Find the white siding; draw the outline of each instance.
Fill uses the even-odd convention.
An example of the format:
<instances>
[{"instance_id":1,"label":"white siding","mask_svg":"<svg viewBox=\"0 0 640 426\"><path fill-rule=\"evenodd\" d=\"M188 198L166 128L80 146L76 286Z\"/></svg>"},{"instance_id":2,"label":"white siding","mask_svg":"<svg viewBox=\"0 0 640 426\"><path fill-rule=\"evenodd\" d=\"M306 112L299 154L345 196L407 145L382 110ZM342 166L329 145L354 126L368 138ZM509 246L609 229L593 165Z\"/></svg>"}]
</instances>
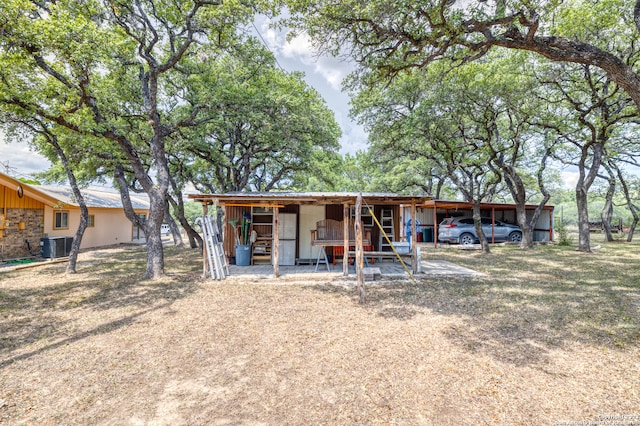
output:
<instances>
[{"instance_id":1,"label":"white siding","mask_svg":"<svg viewBox=\"0 0 640 426\"><path fill-rule=\"evenodd\" d=\"M132 242L132 224L126 217L123 210L119 209L93 209L89 208L89 214L94 215L95 223L95 227L87 227L83 237L81 248L86 248L103 246L115 244ZM53 230L54 211L53 207L45 206L44 221L44 232L47 236L52 237L65 236L70 237L74 236L79 225L80 217L80 212L78 208L64 209L59 210L69 211L69 229Z\"/></svg>"}]
</instances>

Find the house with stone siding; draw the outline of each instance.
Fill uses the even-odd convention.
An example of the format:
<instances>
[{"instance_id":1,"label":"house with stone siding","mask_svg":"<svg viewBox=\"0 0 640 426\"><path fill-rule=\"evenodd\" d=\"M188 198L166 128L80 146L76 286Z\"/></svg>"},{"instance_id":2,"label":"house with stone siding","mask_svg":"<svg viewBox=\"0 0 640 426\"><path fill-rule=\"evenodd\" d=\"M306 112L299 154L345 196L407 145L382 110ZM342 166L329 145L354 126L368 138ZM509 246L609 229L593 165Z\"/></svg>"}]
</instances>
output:
<instances>
[{"instance_id":1,"label":"house with stone siding","mask_svg":"<svg viewBox=\"0 0 640 426\"><path fill-rule=\"evenodd\" d=\"M40 253L41 240L45 238L66 237L73 237L79 225L80 217L80 209L72 194L71 188L62 186L42 186L26 184L0 172L0 261L30 257ZM145 238L142 230L134 226L125 216L119 194L108 189L98 188L82 189L89 212L89 223L83 237L81 248L88 248L140 241ZM148 216L149 204L147 197L132 194L132 201L135 212L144 219Z\"/></svg>"}]
</instances>

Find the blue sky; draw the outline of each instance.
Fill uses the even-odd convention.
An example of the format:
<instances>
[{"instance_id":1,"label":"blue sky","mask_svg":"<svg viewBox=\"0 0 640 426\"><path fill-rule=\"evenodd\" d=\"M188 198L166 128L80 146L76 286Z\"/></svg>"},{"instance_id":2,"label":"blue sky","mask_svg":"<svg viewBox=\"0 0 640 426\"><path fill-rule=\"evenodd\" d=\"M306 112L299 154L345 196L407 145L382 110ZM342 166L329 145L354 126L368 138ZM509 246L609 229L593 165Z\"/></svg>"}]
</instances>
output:
<instances>
[{"instance_id":1,"label":"blue sky","mask_svg":"<svg viewBox=\"0 0 640 426\"><path fill-rule=\"evenodd\" d=\"M307 35L301 35L286 41L287 31L278 31L270 27L271 21L264 17L259 17L255 22L255 27L268 47L275 56L281 67L286 71L304 71L306 83L315 88L325 100L329 108L334 111L336 121L342 130L341 145L341 154L352 154L359 150L367 150L367 135L363 128L349 118L349 96L341 90L343 80L354 68L354 64L341 59L325 56L318 56L313 49Z\"/></svg>"}]
</instances>

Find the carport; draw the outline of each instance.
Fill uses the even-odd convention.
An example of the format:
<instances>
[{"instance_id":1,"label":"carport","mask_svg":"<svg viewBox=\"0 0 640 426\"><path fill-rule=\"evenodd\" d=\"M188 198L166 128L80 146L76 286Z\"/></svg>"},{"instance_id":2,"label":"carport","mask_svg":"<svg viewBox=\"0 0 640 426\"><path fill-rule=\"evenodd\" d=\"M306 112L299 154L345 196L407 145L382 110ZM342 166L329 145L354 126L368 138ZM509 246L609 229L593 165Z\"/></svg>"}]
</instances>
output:
<instances>
[{"instance_id":1,"label":"carport","mask_svg":"<svg viewBox=\"0 0 640 426\"><path fill-rule=\"evenodd\" d=\"M420 223L418 231L422 231L422 242L431 243L437 248L438 224L446 218L472 216L473 202L437 200L427 200L416 207L416 217ZM515 204L497 203L480 203L481 215L492 219L493 224L497 220L513 224L517 224ZM553 242L553 206L547 204L542 210L534 228L534 242ZM527 216L531 217L538 205L526 205ZM488 237L490 244L494 242L489 234ZM405 217L409 217L409 212L405 212Z\"/></svg>"}]
</instances>

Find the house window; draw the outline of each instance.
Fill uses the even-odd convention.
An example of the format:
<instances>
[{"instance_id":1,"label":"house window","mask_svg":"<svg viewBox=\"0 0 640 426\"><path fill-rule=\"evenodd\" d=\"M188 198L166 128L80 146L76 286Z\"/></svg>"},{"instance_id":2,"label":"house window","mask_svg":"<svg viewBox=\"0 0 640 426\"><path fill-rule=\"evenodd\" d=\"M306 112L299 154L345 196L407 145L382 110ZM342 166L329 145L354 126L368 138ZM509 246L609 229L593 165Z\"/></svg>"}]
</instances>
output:
<instances>
[{"instance_id":1,"label":"house window","mask_svg":"<svg viewBox=\"0 0 640 426\"><path fill-rule=\"evenodd\" d=\"M95 225L95 216L93 215L88 215L87 226L88 227L94 227Z\"/></svg>"},{"instance_id":2,"label":"house window","mask_svg":"<svg viewBox=\"0 0 640 426\"><path fill-rule=\"evenodd\" d=\"M144 233L143 229L135 224L133 226L133 239L137 239L144 238ZM146 214L137 214L139 218L143 225L146 221Z\"/></svg>"},{"instance_id":3,"label":"house window","mask_svg":"<svg viewBox=\"0 0 640 426\"><path fill-rule=\"evenodd\" d=\"M57 211L54 215L54 224L53 228L56 229L68 229L69 225L68 224L68 219L69 213L66 211Z\"/></svg>"}]
</instances>

